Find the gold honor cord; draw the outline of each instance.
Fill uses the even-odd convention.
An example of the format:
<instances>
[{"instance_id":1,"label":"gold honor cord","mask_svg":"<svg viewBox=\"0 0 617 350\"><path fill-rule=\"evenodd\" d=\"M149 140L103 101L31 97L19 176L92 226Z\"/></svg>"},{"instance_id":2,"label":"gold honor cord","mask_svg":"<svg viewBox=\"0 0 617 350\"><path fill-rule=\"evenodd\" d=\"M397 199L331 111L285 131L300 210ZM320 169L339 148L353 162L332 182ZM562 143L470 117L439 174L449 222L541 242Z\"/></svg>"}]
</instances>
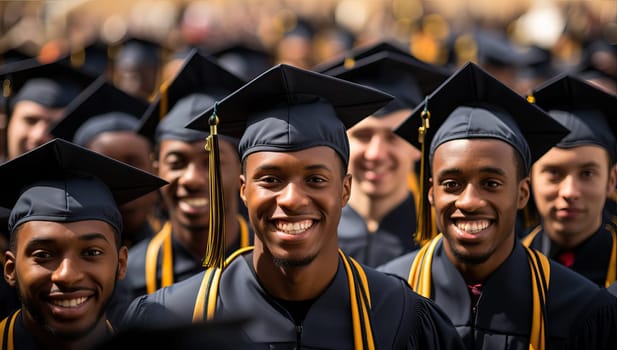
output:
<instances>
[{"instance_id":1,"label":"gold honor cord","mask_svg":"<svg viewBox=\"0 0 617 350\"><path fill-rule=\"evenodd\" d=\"M617 280L617 233L615 229L612 224L607 224L604 229L608 230L611 234L612 240L610 257L605 280L605 287L610 286L613 282ZM530 247L532 242L541 230L541 226L536 226L524 239L523 237L522 244L526 247Z\"/></svg>"},{"instance_id":2,"label":"gold honor cord","mask_svg":"<svg viewBox=\"0 0 617 350\"><path fill-rule=\"evenodd\" d=\"M149 243L147 248L145 260L145 268L146 290L147 294L151 294L159 288L173 284L173 264L172 241L171 226L170 222L166 222L162 229L152 239ZM162 267L162 275L161 286L157 288L157 267L158 257L162 247L163 248Z\"/></svg>"},{"instance_id":3,"label":"gold honor cord","mask_svg":"<svg viewBox=\"0 0 617 350\"><path fill-rule=\"evenodd\" d=\"M612 248L608 266L605 284L605 288L609 286L617 279L617 234L614 227L610 224L606 224L606 229L611 232L612 240Z\"/></svg>"},{"instance_id":4,"label":"gold honor cord","mask_svg":"<svg viewBox=\"0 0 617 350\"><path fill-rule=\"evenodd\" d=\"M375 346L369 312L371 307L371 299L366 276L363 269L356 261L351 258L348 259L343 252L339 249L339 254L343 261L347 276L350 295L350 300L352 311L352 320L354 336L354 349L367 349L374 350ZM213 320L216 309L216 304L218 293L219 283L223 269L233 260L244 253L253 250L252 246L238 250L225 260L223 268L217 267L208 268L205 272L197 295L192 319L194 323L204 321L204 309L205 311L207 320Z\"/></svg>"},{"instance_id":5,"label":"gold honor cord","mask_svg":"<svg viewBox=\"0 0 617 350\"><path fill-rule=\"evenodd\" d=\"M532 296L532 321L530 339L530 350L545 350L545 338L546 326L545 322L546 308L546 300L550 278L550 266L548 258L542 254L530 248L525 247L528 254L529 265L531 270ZM431 291L430 289L432 274L431 275L432 258L437 244L442 237L440 233L427 244L422 247L414 259L409 272L408 282L414 291L423 296L430 298Z\"/></svg>"},{"instance_id":6,"label":"gold honor cord","mask_svg":"<svg viewBox=\"0 0 617 350\"><path fill-rule=\"evenodd\" d=\"M424 245L419 251L412 263L408 277L408 283L412 288L417 293L427 298L431 298L431 270L433 254L438 243L442 239L442 234L440 233L427 244Z\"/></svg>"},{"instance_id":7,"label":"gold honor cord","mask_svg":"<svg viewBox=\"0 0 617 350\"><path fill-rule=\"evenodd\" d=\"M546 324L546 299L548 291L548 287L550 282L550 265L547 257L533 249L525 247L528 257L532 276L531 280L532 284L532 320L529 349L532 350L544 350L546 346L545 334L547 329Z\"/></svg>"},{"instance_id":8,"label":"gold honor cord","mask_svg":"<svg viewBox=\"0 0 617 350\"><path fill-rule=\"evenodd\" d=\"M538 225L526 236L521 240L522 244L526 247L530 247L532 242L541 230L541 226L539 225Z\"/></svg>"},{"instance_id":9,"label":"gold honor cord","mask_svg":"<svg viewBox=\"0 0 617 350\"><path fill-rule=\"evenodd\" d=\"M10 316L4 319L0 324L0 350L14 350L14 326L16 319L18 315L21 311L21 309L18 309ZM115 330L108 319L105 320L107 329L110 334L115 334ZM7 321L10 317L9 325L7 329Z\"/></svg>"},{"instance_id":10,"label":"gold honor cord","mask_svg":"<svg viewBox=\"0 0 617 350\"><path fill-rule=\"evenodd\" d=\"M145 265L146 275L146 286L147 294L151 294L159 288L168 286L174 283L173 255L171 227L170 223L166 222L160 232L152 239L147 248ZM240 230L241 248L248 247L250 242L248 225L245 219L238 213L237 218ZM162 277L160 286L157 289L157 270L158 256L162 247L163 251L162 260Z\"/></svg>"},{"instance_id":11,"label":"gold honor cord","mask_svg":"<svg viewBox=\"0 0 617 350\"><path fill-rule=\"evenodd\" d=\"M214 103L213 114L209 117L210 133L207 139L205 148L209 153L209 186L210 202L209 211L210 221L208 231L208 242L203 263L205 268L216 267L223 268L225 260L225 222L224 201L221 181L218 136L217 126L219 121L217 114L217 107L218 103Z\"/></svg>"},{"instance_id":12,"label":"gold honor cord","mask_svg":"<svg viewBox=\"0 0 617 350\"><path fill-rule=\"evenodd\" d=\"M427 139L426 134L430 126L430 119L431 115L428 109L428 98L425 98L424 109L421 114L422 125L418 129L418 141L421 145L420 181L419 190L420 196L418 208L418 212L416 241L421 245L423 245L432 238L432 222L431 211L427 202L429 185L428 187L427 179L429 170L428 167L428 151L426 143Z\"/></svg>"}]
</instances>

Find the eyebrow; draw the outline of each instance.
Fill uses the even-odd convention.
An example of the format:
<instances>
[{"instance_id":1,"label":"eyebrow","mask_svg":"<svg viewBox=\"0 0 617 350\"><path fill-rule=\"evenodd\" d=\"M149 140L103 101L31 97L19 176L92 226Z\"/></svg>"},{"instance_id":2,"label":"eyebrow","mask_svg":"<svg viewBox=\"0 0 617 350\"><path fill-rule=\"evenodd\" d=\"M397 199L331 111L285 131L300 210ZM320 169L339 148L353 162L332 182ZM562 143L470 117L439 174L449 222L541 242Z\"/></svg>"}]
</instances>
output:
<instances>
[{"instance_id":1,"label":"eyebrow","mask_svg":"<svg viewBox=\"0 0 617 350\"><path fill-rule=\"evenodd\" d=\"M106 241L109 242L109 241L105 235L101 233L95 232L91 233L80 235L78 238L79 241L87 241L85 242L101 239ZM57 241L56 239L44 238L34 238L29 241L27 245L29 245L28 246L37 244L42 245L49 244L53 243Z\"/></svg>"},{"instance_id":2,"label":"eyebrow","mask_svg":"<svg viewBox=\"0 0 617 350\"><path fill-rule=\"evenodd\" d=\"M324 164L318 163L320 164L314 164L305 166L303 170L326 170L331 171L331 168ZM265 164L266 165L261 165L255 168L258 170L263 170L261 171L268 170L279 170L283 167L278 166Z\"/></svg>"},{"instance_id":3,"label":"eyebrow","mask_svg":"<svg viewBox=\"0 0 617 350\"><path fill-rule=\"evenodd\" d=\"M506 176L506 172L503 169L494 167L490 167L486 166L488 167L482 167L478 169L480 173L497 175L498 176ZM442 178L451 175L459 175L463 173L461 169L459 168L450 168L440 171L438 174L438 178Z\"/></svg>"}]
</instances>

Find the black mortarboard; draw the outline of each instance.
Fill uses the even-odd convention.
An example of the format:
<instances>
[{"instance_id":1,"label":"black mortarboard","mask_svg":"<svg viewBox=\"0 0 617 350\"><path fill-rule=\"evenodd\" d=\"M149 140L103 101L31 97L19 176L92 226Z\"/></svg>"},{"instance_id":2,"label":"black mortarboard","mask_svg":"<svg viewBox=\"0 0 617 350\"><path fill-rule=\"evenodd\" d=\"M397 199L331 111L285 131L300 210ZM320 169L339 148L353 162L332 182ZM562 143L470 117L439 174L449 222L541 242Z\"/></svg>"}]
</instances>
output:
<instances>
[{"instance_id":1,"label":"black mortarboard","mask_svg":"<svg viewBox=\"0 0 617 350\"><path fill-rule=\"evenodd\" d=\"M428 163L438 146L448 141L459 139L482 138L491 138L501 140L511 145L519 154L527 173L533 162L557 143L568 133L567 129L553 119L540 108L530 103L523 97L506 86L474 63L467 63L455 73L431 94L412 113L394 132L422 150L421 185L422 197L426 198L429 173ZM430 210L419 208L418 240L423 242L430 231L425 225L430 225ZM428 127L420 129L425 117L429 117Z\"/></svg>"},{"instance_id":2,"label":"black mortarboard","mask_svg":"<svg viewBox=\"0 0 617 350\"><path fill-rule=\"evenodd\" d=\"M9 113L17 102L25 100L33 101L47 107L53 108L66 106L87 86L97 78L60 62L56 62L40 64L34 60L24 60L7 66L0 70L0 78L3 82L3 87L5 96L7 96Z\"/></svg>"},{"instance_id":3,"label":"black mortarboard","mask_svg":"<svg viewBox=\"0 0 617 350\"><path fill-rule=\"evenodd\" d=\"M160 92L142 116L140 122L139 133L151 138L157 143L161 140L170 138L190 142L203 139L209 134L200 131L185 128L186 124L195 116L209 107L216 101L242 86L246 82L225 69L213 60L193 49L188 56L174 79L163 85Z\"/></svg>"},{"instance_id":4,"label":"black mortarboard","mask_svg":"<svg viewBox=\"0 0 617 350\"><path fill-rule=\"evenodd\" d=\"M349 69L354 68L356 61L376 54L386 52L412 58L413 59L418 60L411 55L409 49L404 47L401 43L390 40L383 40L369 45L363 45L348 51L341 55L325 62L324 62L317 65L311 70L322 73L330 73L327 71L342 67Z\"/></svg>"},{"instance_id":5,"label":"black mortarboard","mask_svg":"<svg viewBox=\"0 0 617 350\"><path fill-rule=\"evenodd\" d=\"M562 148L569 148L589 144L601 146L608 151L612 162L617 161L617 145L615 137L617 133L617 96L609 94L591 85L576 77L566 74L561 74L533 90L531 100L540 107L545 110L555 119L572 131L554 146Z\"/></svg>"},{"instance_id":6,"label":"black mortarboard","mask_svg":"<svg viewBox=\"0 0 617 350\"><path fill-rule=\"evenodd\" d=\"M325 74L381 90L393 96L394 100L378 111L373 114L377 116L387 114L399 109L413 109L427 95L448 78L450 74L445 69L401 55L385 51L357 60L353 68L348 69L343 66L329 70Z\"/></svg>"},{"instance_id":7,"label":"black mortarboard","mask_svg":"<svg viewBox=\"0 0 617 350\"><path fill-rule=\"evenodd\" d=\"M131 166L61 139L54 139L1 165L0 166L0 183L5 186L0 197L0 207L12 208L9 220L9 232L13 232L14 228L27 221L39 220L59 222L69 222L85 220L99 220L106 221L116 229L118 233L122 232L122 219L117 206L141 196L166 184L164 180Z\"/></svg>"},{"instance_id":8,"label":"black mortarboard","mask_svg":"<svg viewBox=\"0 0 617 350\"><path fill-rule=\"evenodd\" d=\"M350 150L345 130L392 100L392 96L378 90L322 74L283 64L278 64L217 103L216 112L220 119L219 132L240 139L239 150L242 160L250 153L261 151L295 151L320 145L332 147L347 165ZM215 108L211 107L189 123L187 127L198 130L208 130L208 120Z\"/></svg>"},{"instance_id":9,"label":"black mortarboard","mask_svg":"<svg viewBox=\"0 0 617 350\"><path fill-rule=\"evenodd\" d=\"M473 35L477 49L477 61L480 66L487 65L499 67L514 67L518 68L527 66L541 59L543 54L538 51L518 45L511 41L505 33L483 29L477 29Z\"/></svg>"},{"instance_id":10,"label":"black mortarboard","mask_svg":"<svg viewBox=\"0 0 617 350\"><path fill-rule=\"evenodd\" d=\"M0 53L0 68L8 64L24 60L31 59L35 58L35 57L18 48L11 48Z\"/></svg>"},{"instance_id":11,"label":"black mortarboard","mask_svg":"<svg viewBox=\"0 0 617 350\"><path fill-rule=\"evenodd\" d=\"M63 118L51 128L50 133L55 137L71 141L82 146L86 146L92 138L98 134L108 131L136 131L139 124L138 120L148 107L147 101L131 95L117 88L102 75L66 107Z\"/></svg>"},{"instance_id":12,"label":"black mortarboard","mask_svg":"<svg viewBox=\"0 0 617 350\"><path fill-rule=\"evenodd\" d=\"M106 43L96 40L82 47L72 48L70 55L64 59L73 67L84 71L89 74L97 76L106 74L109 66L110 58L110 49Z\"/></svg>"},{"instance_id":13,"label":"black mortarboard","mask_svg":"<svg viewBox=\"0 0 617 350\"><path fill-rule=\"evenodd\" d=\"M131 36L122 41L120 44L113 45L113 65L122 65L126 64L133 65L149 64L155 66L159 66L162 64L164 56L164 47L159 43L143 37Z\"/></svg>"},{"instance_id":14,"label":"black mortarboard","mask_svg":"<svg viewBox=\"0 0 617 350\"><path fill-rule=\"evenodd\" d=\"M221 48L211 53L212 56L215 57L220 65L239 76L248 81L254 78L273 66L273 59L271 54L261 47L240 43L237 43Z\"/></svg>"},{"instance_id":15,"label":"black mortarboard","mask_svg":"<svg viewBox=\"0 0 617 350\"><path fill-rule=\"evenodd\" d=\"M217 128L223 134L240 139L238 148L241 160L251 153L260 151L291 152L318 146L326 146L334 149L347 167L349 156L349 144L345 130L388 103L392 97L380 91L336 78L284 64L278 64L238 89L192 120L185 126L198 130L211 130L207 143L210 159L210 185L211 205L209 233L212 241L217 243L206 252L205 266L222 266L224 255L224 240L225 234L222 196L216 134Z\"/></svg>"}]
</instances>

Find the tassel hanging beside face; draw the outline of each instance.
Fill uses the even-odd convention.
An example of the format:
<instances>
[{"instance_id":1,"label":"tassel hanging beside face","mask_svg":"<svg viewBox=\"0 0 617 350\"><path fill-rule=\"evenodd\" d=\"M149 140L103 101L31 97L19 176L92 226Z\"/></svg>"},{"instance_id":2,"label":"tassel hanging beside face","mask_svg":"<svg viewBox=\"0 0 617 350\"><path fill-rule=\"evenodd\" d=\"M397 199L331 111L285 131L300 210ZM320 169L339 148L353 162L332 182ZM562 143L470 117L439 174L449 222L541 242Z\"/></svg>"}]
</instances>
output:
<instances>
[{"instance_id":1,"label":"tassel hanging beside face","mask_svg":"<svg viewBox=\"0 0 617 350\"><path fill-rule=\"evenodd\" d=\"M219 144L217 128L219 121L217 113L216 103L213 112L209 119L210 133L207 139L205 148L209 155L209 193L210 197L209 210L209 217L208 242L203 262L203 266L207 268L214 267L223 268L225 257L225 220L223 191L221 182Z\"/></svg>"}]
</instances>

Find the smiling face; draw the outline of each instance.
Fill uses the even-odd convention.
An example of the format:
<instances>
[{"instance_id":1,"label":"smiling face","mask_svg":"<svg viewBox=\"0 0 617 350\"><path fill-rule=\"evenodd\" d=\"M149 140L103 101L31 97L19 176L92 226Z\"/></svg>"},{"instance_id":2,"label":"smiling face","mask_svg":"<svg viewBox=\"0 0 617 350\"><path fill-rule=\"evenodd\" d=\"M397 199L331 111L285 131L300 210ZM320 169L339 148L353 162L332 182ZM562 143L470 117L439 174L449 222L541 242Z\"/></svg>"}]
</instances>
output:
<instances>
[{"instance_id":1,"label":"smiling face","mask_svg":"<svg viewBox=\"0 0 617 350\"><path fill-rule=\"evenodd\" d=\"M17 288L23 306L22 310L26 325L37 334L44 334L48 336L72 339L85 337L89 332L105 323L105 309L113 293L117 279L124 278L128 253L126 247L118 248L113 228L105 222L96 220L87 220L78 222L64 223L37 221L26 222L18 229L15 244L12 250L6 253L5 276L9 284Z\"/></svg>"},{"instance_id":2,"label":"smiling face","mask_svg":"<svg viewBox=\"0 0 617 350\"><path fill-rule=\"evenodd\" d=\"M509 255L513 247L515 221L517 210L524 207L529 197L529 183L527 178L520 180L518 174L517 160L513 148L507 143L493 139L464 139L445 142L435 150L432 166L432 185L429 191L429 199L435 210L437 223L444 235L446 252L455 265L483 265L485 270L491 271L498 267Z\"/></svg>"},{"instance_id":3,"label":"smiling face","mask_svg":"<svg viewBox=\"0 0 617 350\"><path fill-rule=\"evenodd\" d=\"M328 255L337 259L338 244L337 237L337 229L342 209L348 201L351 184L351 175L345 175L340 158L332 148L321 146L294 152L258 152L248 155L245 161L245 172L241 178L241 196L247 206L250 219L256 233L255 242L256 254L270 255L277 267L297 267L309 265L320 256Z\"/></svg>"},{"instance_id":4,"label":"smiling face","mask_svg":"<svg viewBox=\"0 0 617 350\"><path fill-rule=\"evenodd\" d=\"M409 116L409 110L401 110L382 117L371 116L364 119L348 130L350 145L350 172L354 177L353 198L359 191L361 196L366 196L372 198L404 197L407 192L407 178L415 161L419 158L420 154L418 150L393 132L393 129Z\"/></svg>"},{"instance_id":5,"label":"smiling face","mask_svg":"<svg viewBox=\"0 0 617 350\"><path fill-rule=\"evenodd\" d=\"M542 218L543 228L551 238L568 246L576 245L594 233L600 226L602 222L602 212L606 199L615 187L616 180L614 172L609 176L609 167L608 152L599 146L587 145L567 149L553 148L537 161L533 165L531 173L532 186L535 203Z\"/></svg>"},{"instance_id":6,"label":"smiling face","mask_svg":"<svg viewBox=\"0 0 617 350\"><path fill-rule=\"evenodd\" d=\"M7 155L10 160L52 139L52 135L49 132L49 126L62 118L64 108L48 108L36 102L24 100L16 103L12 114L9 119L7 127Z\"/></svg>"},{"instance_id":7,"label":"smiling face","mask_svg":"<svg viewBox=\"0 0 617 350\"><path fill-rule=\"evenodd\" d=\"M197 141L189 143L176 140L164 140L160 143L159 158L155 165L159 176L170 183L161 189L161 193L174 229L174 233L187 242L191 240L192 232L207 232L209 224L209 202L208 173L209 165L208 152L204 150L205 141ZM238 197L240 165L235 147L229 142L220 140L219 144L221 173L221 180L227 213L237 213L237 200L231 200Z\"/></svg>"}]
</instances>

